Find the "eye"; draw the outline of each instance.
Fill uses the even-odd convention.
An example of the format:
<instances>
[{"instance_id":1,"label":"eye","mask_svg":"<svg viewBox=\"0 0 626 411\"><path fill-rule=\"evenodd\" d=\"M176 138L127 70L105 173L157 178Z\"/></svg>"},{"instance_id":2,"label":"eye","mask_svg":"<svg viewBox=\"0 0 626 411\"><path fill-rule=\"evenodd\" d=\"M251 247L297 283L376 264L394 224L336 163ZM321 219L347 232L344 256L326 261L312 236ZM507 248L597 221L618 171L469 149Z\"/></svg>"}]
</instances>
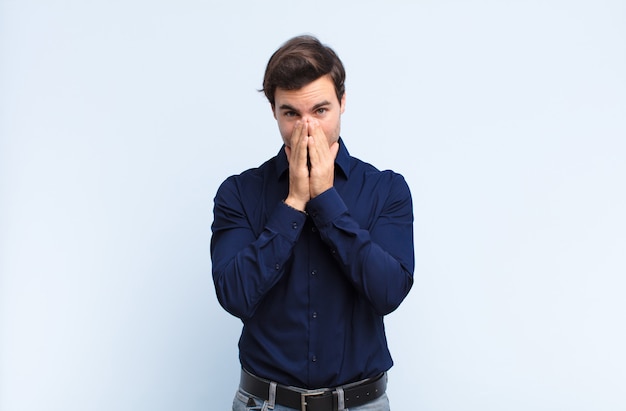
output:
<instances>
[{"instance_id":1,"label":"eye","mask_svg":"<svg viewBox=\"0 0 626 411\"><path fill-rule=\"evenodd\" d=\"M286 111L285 113L284 111L284 116L287 117L293 117L297 116L297 113L293 111Z\"/></svg>"},{"instance_id":2,"label":"eye","mask_svg":"<svg viewBox=\"0 0 626 411\"><path fill-rule=\"evenodd\" d=\"M326 108L318 108L316 112L320 115L324 114L329 110Z\"/></svg>"}]
</instances>

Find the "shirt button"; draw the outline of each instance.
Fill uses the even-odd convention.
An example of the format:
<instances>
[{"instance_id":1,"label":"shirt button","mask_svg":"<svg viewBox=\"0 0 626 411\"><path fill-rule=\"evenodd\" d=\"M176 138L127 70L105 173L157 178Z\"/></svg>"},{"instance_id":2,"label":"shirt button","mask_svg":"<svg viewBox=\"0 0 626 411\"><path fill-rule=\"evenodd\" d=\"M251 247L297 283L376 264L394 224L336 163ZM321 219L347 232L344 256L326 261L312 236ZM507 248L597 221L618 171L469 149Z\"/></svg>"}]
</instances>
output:
<instances>
[{"instance_id":1,"label":"shirt button","mask_svg":"<svg viewBox=\"0 0 626 411\"><path fill-rule=\"evenodd\" d=\"M315 276L317 274L317 270L312 270L311 273L311 275Z\"/></svg>"},{"instance_id":2,"label":"shirt button","mask_svg":"<svg viewBox=\"0 0 626 411\"><path fill-rule=\"evenodd\" d=\"M280 269L280 265L279 264L275 264L275 267L273 267L277 270L279 270Z\"/></svg>"},{"instance_id":3,"label":"shirt button","mask_svg":"<svg viewBox=\"0 0 626 411\"><path fill-rule=\"evenodd\" d=\"M315 320L317 317L317 312L313 312L312 315L312 316Z\"/></svg>"},{"instance_id":4,"label":"shirt button","mask_svg":"<svg viewBox=\"0 0 626 411\"><path fill-rule=\"evenodd\" d=\"M298 227L298 226L297 222L293 222L292 225L292 229L297 229Z\"/></svg>"},{"instance_id":5,"label":"shirt button","mask_svg":"<svg viewBox=\"0 0 626 411\"><path fill-rule=\"evenodd\" d=\"M312 227L311 230L313 233L317 232L317 228L316 227Z\"/></svg>"},{"instance_id":6,"label":"shirt button","mask_svg":"<svg viewBox=\"0 0 626 411\"><path fill-rule=\"evenodd\" d=\"M317 358L314 354L311 359L313 361L311 362L316 362L317 360Z\"/></svg>"}]
</instances>

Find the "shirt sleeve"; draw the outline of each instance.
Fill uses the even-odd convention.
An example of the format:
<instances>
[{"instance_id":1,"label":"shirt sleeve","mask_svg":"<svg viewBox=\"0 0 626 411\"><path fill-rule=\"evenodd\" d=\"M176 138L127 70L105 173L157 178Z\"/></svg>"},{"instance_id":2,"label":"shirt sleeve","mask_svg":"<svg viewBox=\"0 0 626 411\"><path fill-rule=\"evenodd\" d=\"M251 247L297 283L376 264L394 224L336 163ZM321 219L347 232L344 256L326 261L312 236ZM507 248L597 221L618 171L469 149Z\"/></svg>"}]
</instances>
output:
<instances>
[{"instance_id":1,"label":"shirt sleeve","mask_svg":"<svg viewBox=\"0 0 626 411\"><path fill-rule=\"evenodd\" d=\"M294 246L301 233L306 219L306 215L280 202L270 216L259 235L255 235L255 228L251 226L245 210L245 203L252 201L243 197L233 182L228 180L220 188L215 198L214 211L214 221L212 227L211 250L213 278L218 300L225 310L242 319L250 318L265 294L274 286L285 273L285 266L293 251Z\"/></svg>"},{"instance_id":2,"label":"shirt sleeve","mask_svg":"<svg viewBox=\"0 0 626 411\"><path fill-rule=\"evenodd\" d=\"M362 228L351 216L345 203L334 187L330 189L310 201L307 208L323 239L355 288L365 296L379 315L385 315L395 310L407 295L413 283L414 257L413 228L413 211L410 191L403 177L398 174L393 174L389 191L382 210L369 229Z\"/></svg>"}]
</instances>

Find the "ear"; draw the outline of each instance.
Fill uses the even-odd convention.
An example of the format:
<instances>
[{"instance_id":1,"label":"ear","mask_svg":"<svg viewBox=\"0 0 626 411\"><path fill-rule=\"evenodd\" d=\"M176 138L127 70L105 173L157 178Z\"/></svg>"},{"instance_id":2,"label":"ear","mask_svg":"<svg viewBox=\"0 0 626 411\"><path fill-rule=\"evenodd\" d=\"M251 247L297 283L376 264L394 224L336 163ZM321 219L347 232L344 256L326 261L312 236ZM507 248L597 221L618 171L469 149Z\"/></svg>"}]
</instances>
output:
<instances>
[{"instance_id":1,"label":"ear","mask_svg":"<svg viewBox=\"0 0 626 411\"><path fill-rule=\"evenodd\" d=\"M346 94L345 91L341 99L340 104L340 110L341 114L343 114L345 110L346 100Z\"/></svg>"},{"instance_id":2,"label":"ear","mask_svg":"<svg viewBox=\"0 0 626 411\"><path fill-rule=\"evenodd\" d=\"M275 110L275 106L274 104L270 104L273 116L277 121L277 118Z\"/></svg>"}]
</instances>

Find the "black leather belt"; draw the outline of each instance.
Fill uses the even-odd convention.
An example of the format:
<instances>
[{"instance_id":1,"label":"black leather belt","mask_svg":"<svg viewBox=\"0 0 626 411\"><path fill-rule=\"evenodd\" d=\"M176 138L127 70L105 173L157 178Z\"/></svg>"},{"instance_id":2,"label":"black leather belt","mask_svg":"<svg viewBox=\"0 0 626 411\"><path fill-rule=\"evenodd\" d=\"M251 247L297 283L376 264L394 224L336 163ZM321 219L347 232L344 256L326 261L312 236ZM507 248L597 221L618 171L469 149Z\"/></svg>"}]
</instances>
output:
<instances>
[{"instance_id":1,"label":"black leather belt","mask_svg":"<svg viewBox=\"0 0 626 411\"><path fill-rule=\"evenodd\" d=\"M308 391L297 390L280 384L275 384L275 403L281 405L303 411L335 411L340 409L360 406L380 397L385 393L387 382L386 372L355 385L349 384L343 387L332 388ZM240 383L240 388L249 394L266 400L270 400L270 386L274 384L267 380L255 376L242 369ZM343 396L343 404L340 403L342 398Z\"/></svg>"}]
</instances>

